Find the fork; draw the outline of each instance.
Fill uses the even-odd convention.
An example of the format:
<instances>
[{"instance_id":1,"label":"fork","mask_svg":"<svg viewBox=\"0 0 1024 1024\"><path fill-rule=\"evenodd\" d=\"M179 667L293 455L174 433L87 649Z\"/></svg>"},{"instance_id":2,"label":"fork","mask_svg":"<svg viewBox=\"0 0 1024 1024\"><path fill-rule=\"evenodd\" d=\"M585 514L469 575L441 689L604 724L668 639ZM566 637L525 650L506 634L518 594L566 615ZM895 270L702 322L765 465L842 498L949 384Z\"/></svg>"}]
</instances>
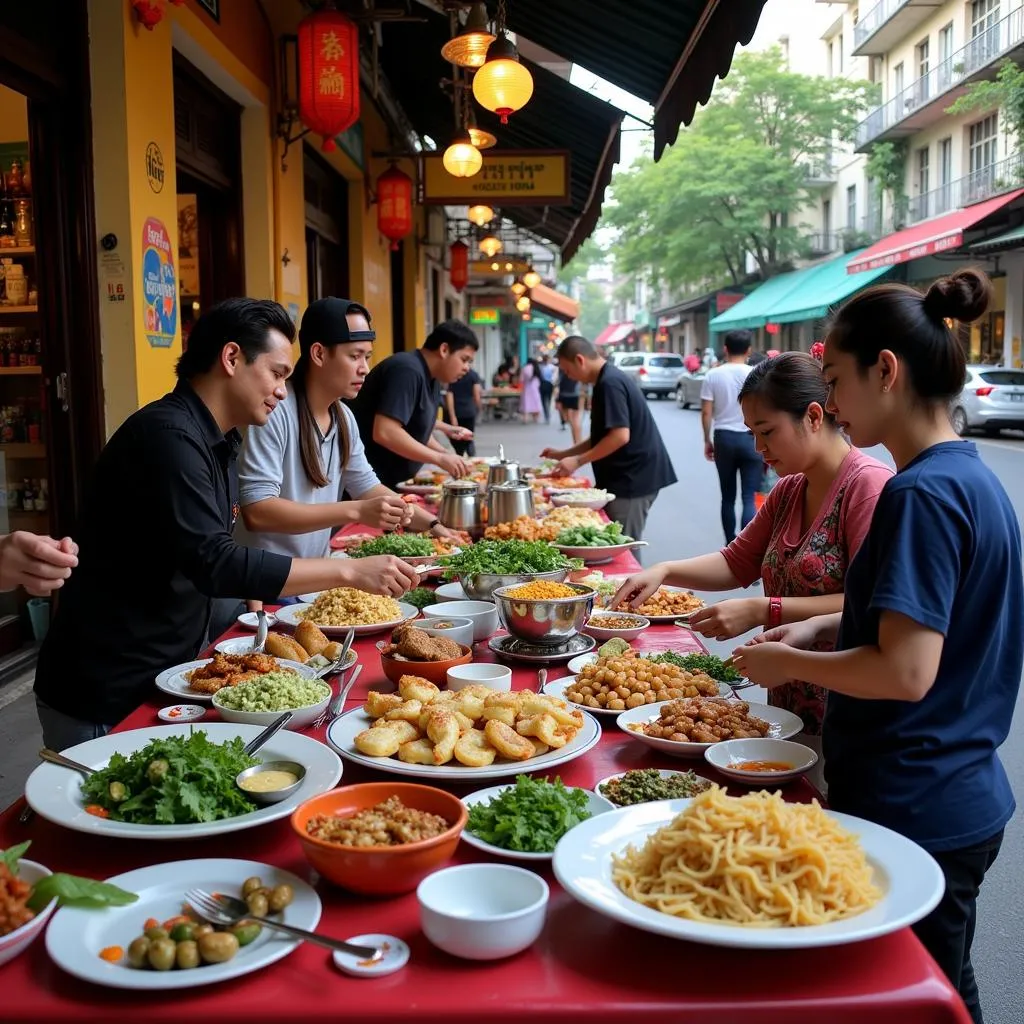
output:
<instances>
[{"instance_id":1,"label":"fork","mask_svg":"<svg viewBox=\"0 0 1024 1024\"><path fill-rule=\"evenodd\" d=\"M347 697L362 669L362 665L356 665L353 669L350 678L340 690L338 695L313 723L311 728L318 729L330 718L332 721L342 713Z\"/></svg>"},{"instance_id":2,"label":"fork","mask_svg":"<svg viewBox=\"0 0 1024 1024\"><path fill-rule=\"evenodd\" d=\"M185 894L185 900L197 914L211 924L226 927L232 926L244 920L253 920L265 927L285 933L334 951L348 954L370 962L378 962L384 954L380 948L355 944L330 938L267 918L254 918L247 905L239 899L221 894L212 894L200 889L190 889Z\"/></svg>"}]
</instances>

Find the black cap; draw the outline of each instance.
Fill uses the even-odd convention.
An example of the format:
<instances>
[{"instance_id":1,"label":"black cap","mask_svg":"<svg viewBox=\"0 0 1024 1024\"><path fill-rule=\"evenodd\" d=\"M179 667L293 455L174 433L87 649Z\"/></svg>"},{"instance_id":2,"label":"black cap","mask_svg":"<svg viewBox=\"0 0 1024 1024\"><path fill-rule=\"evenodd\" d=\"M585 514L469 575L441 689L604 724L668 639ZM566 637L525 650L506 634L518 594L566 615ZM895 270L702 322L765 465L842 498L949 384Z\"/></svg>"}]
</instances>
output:
<instances>
[{"instance_id":1,"label":"black cap","mask_svg":"<svg viewBox=\"0 0 1024 1024\"><path fill-rule=\"evenodd\" d=\"M333 297L328 297L316 300L309 305L303 315L299 332L300 347L305 351L315 342L330 346L343 343L362 341L374 341L376 336L374 330L355 332L350 331L346 318L349 313L363 314L368 323L372 323L371 314L365 306L348 299Z\"/></svg>"}]
</instances>

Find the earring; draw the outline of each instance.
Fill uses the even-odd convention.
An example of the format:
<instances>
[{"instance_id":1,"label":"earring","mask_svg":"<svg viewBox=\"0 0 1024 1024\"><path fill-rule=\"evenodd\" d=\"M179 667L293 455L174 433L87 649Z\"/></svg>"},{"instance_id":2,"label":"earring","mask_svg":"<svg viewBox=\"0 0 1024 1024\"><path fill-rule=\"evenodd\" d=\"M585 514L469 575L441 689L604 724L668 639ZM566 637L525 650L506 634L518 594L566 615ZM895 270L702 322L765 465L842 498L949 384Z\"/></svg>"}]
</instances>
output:
<instances>
[{"instance_id":1,"label":"earring","mask_svg":"<svg viewBox=\"0 0 1024 1024\"><path fill-rule=\"evenodd\" d=\"M881 391L882 389L882 392L886 393L890 390L888 385L883 385Z\"/></svg>"}]
</instances>

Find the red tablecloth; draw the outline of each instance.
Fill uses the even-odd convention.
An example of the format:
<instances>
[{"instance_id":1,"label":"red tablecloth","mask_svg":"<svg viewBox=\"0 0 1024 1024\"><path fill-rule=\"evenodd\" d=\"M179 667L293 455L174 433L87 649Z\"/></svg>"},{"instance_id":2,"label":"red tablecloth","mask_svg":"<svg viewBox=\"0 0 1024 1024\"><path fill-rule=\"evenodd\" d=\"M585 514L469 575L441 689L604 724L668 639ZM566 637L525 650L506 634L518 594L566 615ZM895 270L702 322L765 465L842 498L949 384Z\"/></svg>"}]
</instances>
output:
<instances>
[{"instance_id":1,"label":"red tablecloth","mask_svg":"<svg viewBox=\"0 0 1024 1024\"><path fill-rule=\"evenodd\" d=\"M353 979L336 971L327 952L305 944L281 962L245 978L189 992L141 994L94 986L64 975L48 958L42 939L0 971L0 1020L7 1022L77 1022L144 1021L148 1024L301 1022L334 1018L378 1024L523 1024L527 1019L612 1024L691 1021L705 1024L970 1024L963 1004L909 929L875 941L815 951L764 953L697 946L651 935L614 922L572 901L544 871L552 890L547 926L535 946L510 960L488 963L461 961L436 950L420 932L415 894L378 901L351 895L322 881L316 885L325 905L320 931L342 939L371 931L398 935L412 947L409 967L379 980ZM0 815L0 849L31 838L31 857L49 867L102 878L164 860L231 856L268 862L314 880L287 820L205 841L165 843L103 839L62 829L37 817L27 826L18 823L22 800ZM589 787L607 774L638 767L688 767L689 763L661 757L605 721L602 740L589 754L557 770L567 784ZM361 704L368 689L387 687L372 636L355 645L363 671L348 706ZM641 649L699 650L702 644L688 631L668 626L649 629L638 644ZM158 725L155 712L167 699L154 690L154 698L121 723L117 731ZM341 784L387 776L346 763ZM537 683L533 668L515 667L514 686L522 689ZM815 791L802 780L786 789L791 799L807 801ZM463 844L454 861L486 859ZM494 660L485 643L476 645L477 660ZM624 562L606 569L626 572L636 563ZM551 679L565 674L563 668L551 668ZM712 776L703 761L692 766Z\"/></svg>"}]
</instances>

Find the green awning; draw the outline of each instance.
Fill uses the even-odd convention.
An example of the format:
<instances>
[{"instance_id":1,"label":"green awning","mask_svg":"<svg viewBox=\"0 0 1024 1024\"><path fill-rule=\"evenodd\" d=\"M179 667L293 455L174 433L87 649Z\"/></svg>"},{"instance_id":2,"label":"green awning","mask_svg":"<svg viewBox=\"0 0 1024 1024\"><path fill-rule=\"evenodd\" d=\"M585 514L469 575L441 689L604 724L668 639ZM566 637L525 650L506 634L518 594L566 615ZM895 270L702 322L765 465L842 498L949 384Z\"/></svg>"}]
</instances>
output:
<instances>
[{"instance_id":1,"label":"green awning","mask_svg":"<svg viewBox=\"0 0 1024 1024\"><path fill-rule=\"evenodd\" d=\"M971 244L968 248L973 252L990 252L1024 246L1024 224L1005 232Z\"/></svg>"},{"instance_id":2,"label":"green awning","mask_svg":"<svg viewBox=\"0 0 1024 1024\"><path fill-rule=\"evenodd\" d=\"M858 256L858 251L819 264L771 278L739 303L710 321L709 329L716 333L734 329L761 327L768 323L786 323L818 319L826 316L835 305L888 272L888 266L851 274L847 273L847 264Z\"/></svg>"}]
</instances>

